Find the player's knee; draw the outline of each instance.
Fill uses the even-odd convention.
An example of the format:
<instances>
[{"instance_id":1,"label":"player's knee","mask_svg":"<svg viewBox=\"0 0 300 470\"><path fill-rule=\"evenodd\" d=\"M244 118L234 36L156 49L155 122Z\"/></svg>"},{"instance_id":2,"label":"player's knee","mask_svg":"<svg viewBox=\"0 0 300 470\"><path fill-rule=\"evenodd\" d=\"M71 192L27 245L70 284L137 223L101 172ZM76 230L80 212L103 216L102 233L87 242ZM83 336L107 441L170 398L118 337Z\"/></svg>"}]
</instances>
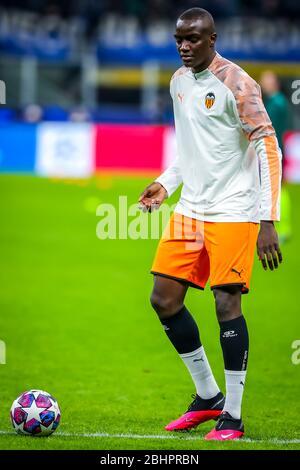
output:
<instances>
[{"instance_id":1,"label":"player's knee","mask_svg":"<svg viewBox=\"0 0 300 470\"><path fill-rule=\"evenodd\" d=\"M182 306L176 299L153 292L150 299L151 304L153 308L161 319L167 318L173 315L179 311Z\"/></svg>"},{"instance_id":2,"label":"player's knee","mask_svg":"<svg viewBox=\"0 0 300 470\"><path fill-rule=\"evenodd\" d=\"M214 295L215 299L216 309L217 316L219 321L228 321L237 317L241 315L240 290L227 290L229 291L218 289L214 289Z\"/></svg>"},{"instance_id":3,"label":"player's knee","mask_svg":"<svg viewBox=\"0 0 300 470\"><path fill-rule=\"evenodd\" d=\"M232 317L232 315L230 303L223 300L217 301L216 299L216 310L217 316L219 321L227 321L231 319Z\"/></svg>"}]
</instances>

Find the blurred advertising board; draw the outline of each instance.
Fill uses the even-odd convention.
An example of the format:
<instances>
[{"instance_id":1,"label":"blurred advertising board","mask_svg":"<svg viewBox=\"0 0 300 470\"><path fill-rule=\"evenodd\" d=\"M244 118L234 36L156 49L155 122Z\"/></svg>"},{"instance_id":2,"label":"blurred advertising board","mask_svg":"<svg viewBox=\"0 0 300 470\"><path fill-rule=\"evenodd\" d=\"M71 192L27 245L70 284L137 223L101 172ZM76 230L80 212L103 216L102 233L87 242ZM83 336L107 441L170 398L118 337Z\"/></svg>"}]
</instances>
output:
<instances>
[{"instance_id":1,"label":"blurred advertising board","mask_svg":"<svg viewBox=\"0 0 300 470\"><path fill-rule=\"evenodd\" d=\"M80 178L89 177L97 171L128 172L136 172L158 174L170 165L176 154L176 144L174 127L161 125L100 124L78 123L61 123L49 122L36 125L20 124L6 124L0 126L0 172L35 172L40 176ZM286 132L284 137L285 157L284 169L285 179L290 182L300 183L300 132Z\"/></svg>"},{"instance_id":2,"label":"blurred advertising board","mask_svg":"<svg viewBox=\"0 0 300 470\"><path fill-rule=\"evenodd\" d=\"M37 125L29 125L19 124L15 124L4 124L0 126L0 172L33 172L35 164L36 144Z\"/></svg>"},{"instance_id":3,"label":"blurred advertising board","mask_svg":"<svg viewBox=\"0 0 300 470\"><path fill-rule=\"evenodd\" d=\"M37 174L44 176L59 177L87 177L94 173L93 129L92 124L58 123L43 123L39 125L37 136L37 146L36 163L35 167Z\"/></svg>"},{"instance_id":4,"label":"blurred advertising board","mask_svg":"<svg viewBox=\"0 0 300 470\"><path fill-rule=\"evenodd\" d=\"M300 183L300 132L287 132L284 136L284 145L285 149L284 153L285 157L284 166L284 172L285 180L292 183Z\"/></svg>"},{"instance_id":5,"label":"blurred advertising board","mask_svg":"<svg viewBox=\"0 0 300 470\"><path fill-rule=\"evenodd\" d=\"M164 133L165 131L165 126L156 125L123 125L100 124L96 126L96 169L108 170L145 171L160 171L162 164Z\"/></svg>"}]
</instances>

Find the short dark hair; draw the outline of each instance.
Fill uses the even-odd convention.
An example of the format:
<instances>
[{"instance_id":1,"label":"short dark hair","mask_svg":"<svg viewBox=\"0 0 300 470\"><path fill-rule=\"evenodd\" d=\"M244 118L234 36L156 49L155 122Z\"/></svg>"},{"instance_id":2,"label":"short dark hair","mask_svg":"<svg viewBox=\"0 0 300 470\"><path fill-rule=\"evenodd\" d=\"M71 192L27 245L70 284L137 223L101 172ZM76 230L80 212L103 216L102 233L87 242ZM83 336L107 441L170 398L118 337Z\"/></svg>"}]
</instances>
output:
<instances>
[{"instance_id":1,"label":"short dark hair","mask_svg":"<svg viewBox=\"0 0 300 470\"><path fill-rule=\"evenodd\" d=\"M211 33L215 32L215 27L214 20L211 14L206 10L202 8L195 7L189 9L185 11L180 15L178 19L185 20L195 20L199 18L205 20L207 24L207 26Z\"/></svg>"}]
</instances>

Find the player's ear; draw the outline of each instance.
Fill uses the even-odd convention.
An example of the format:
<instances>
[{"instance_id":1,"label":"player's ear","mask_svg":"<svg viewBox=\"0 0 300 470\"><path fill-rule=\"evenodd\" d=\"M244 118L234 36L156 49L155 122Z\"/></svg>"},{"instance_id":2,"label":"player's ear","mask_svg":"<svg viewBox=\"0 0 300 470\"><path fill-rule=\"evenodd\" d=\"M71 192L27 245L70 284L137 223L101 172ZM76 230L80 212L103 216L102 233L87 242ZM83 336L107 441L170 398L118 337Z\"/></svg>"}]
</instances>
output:
<instances>
[{"instance_id":1,"label":"player's ear","mask_svg":"<svg viewBox=\"0 0 300 470\"><path fill-rule=\"evenodd\" d=\"M210 37L210 46L212 49L215 45L217 37L217 32L216 34L215 32L211 34Z\"/></svg>"}]
</instances>

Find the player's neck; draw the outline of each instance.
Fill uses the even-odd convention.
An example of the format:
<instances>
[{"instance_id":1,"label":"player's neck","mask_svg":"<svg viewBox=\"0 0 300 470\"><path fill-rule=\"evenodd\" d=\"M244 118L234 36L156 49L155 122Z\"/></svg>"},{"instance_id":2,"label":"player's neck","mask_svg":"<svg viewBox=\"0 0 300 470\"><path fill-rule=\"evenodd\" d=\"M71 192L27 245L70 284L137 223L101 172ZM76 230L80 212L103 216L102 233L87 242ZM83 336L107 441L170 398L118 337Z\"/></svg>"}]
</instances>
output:
<instances>
[{"instance_id":1,"label":"player's neck","mask_svg":"<svg viewBox=\"0 0 300 470\"><path fill-rule=\"evenodd\" d=\"M216 54L216 52L217 51L213 50L207 59L202 63L194 68L192 68L192 72L194 73L198 73L203 71L203 70L207 69L213 60Z\"/></svg>"}]
</instances>

